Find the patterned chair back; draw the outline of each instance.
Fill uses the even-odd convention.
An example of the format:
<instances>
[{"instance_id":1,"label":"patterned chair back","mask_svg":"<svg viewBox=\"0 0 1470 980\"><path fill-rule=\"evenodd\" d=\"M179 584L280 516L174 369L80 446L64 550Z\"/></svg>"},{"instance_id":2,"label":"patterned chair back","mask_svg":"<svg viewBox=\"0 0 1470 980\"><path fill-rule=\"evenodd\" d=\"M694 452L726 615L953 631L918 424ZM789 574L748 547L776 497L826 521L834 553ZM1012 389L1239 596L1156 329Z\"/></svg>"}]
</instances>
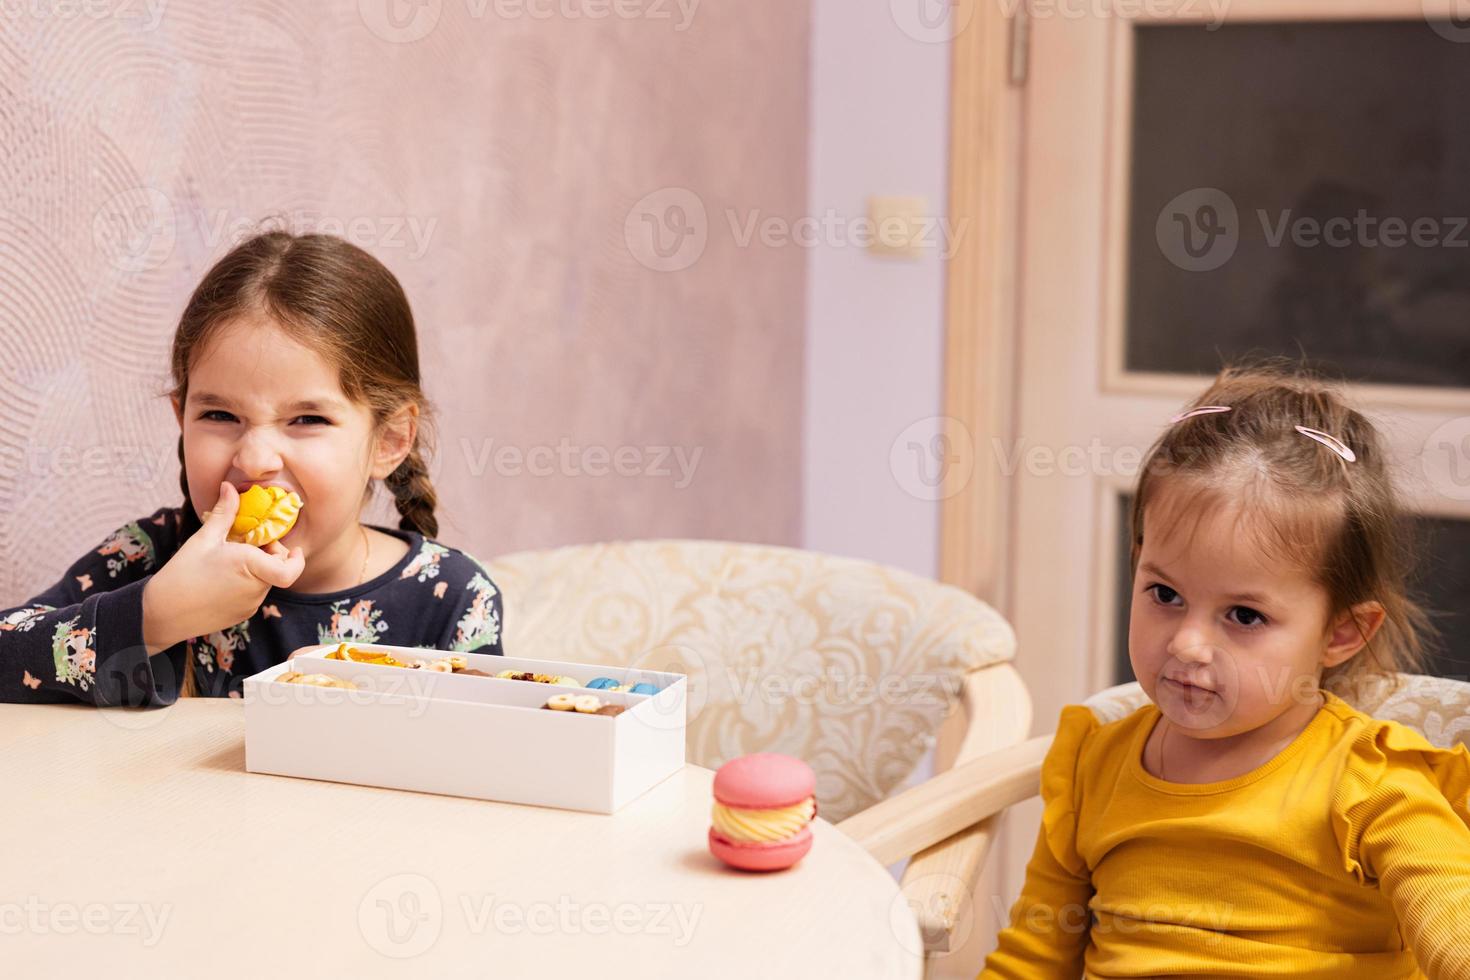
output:
<instances>
[{"instance_id":1,"label":"patterned chair back","mask_svg":"<svg viewBox=\"0 0 1470 980\"><path fill-rule=\"evenodd\" d=\"M690 540L649 540L588 545L510 554L485 565L504 596L504 650L514 656L674 671L689 675L688 760L711 769L738 755L767 750L800 757L813 766L822 816L835 822L870 806L904 783L934 739L968 672L1014 657L1014 636L1008 623L986 603L955 587L868 562L773 546Z\"/></svg>"}]
</instances>

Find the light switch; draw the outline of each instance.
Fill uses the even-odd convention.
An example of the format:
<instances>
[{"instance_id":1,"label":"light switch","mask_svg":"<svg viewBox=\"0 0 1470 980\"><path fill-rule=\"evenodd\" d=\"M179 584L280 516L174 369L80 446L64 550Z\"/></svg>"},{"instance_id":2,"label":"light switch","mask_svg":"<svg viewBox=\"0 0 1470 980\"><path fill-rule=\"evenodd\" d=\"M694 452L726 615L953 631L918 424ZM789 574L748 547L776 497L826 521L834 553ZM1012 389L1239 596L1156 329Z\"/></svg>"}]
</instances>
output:
<instances>
[{"instance_id":1,"label":"light switch","mask_svg":"<svg viewBox=\"0 0 1470 980\"><path fill-rule=\"evenodd\" d=\"M922 256L926 248L933 247L930 231L934 223L934 216L930 214L927 199L922 197L873 196L868 199L869 217L872 224L872 236L868 249L875 255L912 259Z\"/></svg>"}]
</instances>

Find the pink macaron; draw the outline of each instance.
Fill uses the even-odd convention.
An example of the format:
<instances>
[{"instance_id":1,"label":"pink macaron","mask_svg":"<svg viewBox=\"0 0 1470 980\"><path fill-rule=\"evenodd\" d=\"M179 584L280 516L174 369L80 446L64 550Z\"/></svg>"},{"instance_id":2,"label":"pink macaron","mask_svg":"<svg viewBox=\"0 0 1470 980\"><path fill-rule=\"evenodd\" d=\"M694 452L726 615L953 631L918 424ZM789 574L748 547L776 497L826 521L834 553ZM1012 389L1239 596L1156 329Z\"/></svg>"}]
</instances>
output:
<instances>
[{"instance_id":1,"label":"pink macaron","mask_svg":"<svg viewBox=\"0 0 1470 980\"><path fill-rule=\"evenodd\" d=\"M756 753L731 760L718 769L713 783L715 825L709 829L708 842L711 854L732 867L753 871L769 871L790 868L809 851L812 843L810 821L816 814L814 771L800 759L776 753ZM811 815L773 812L763 818L761 811L779 811L797 807L809 800L811 805ZM740 839L746 837L767 838L776 832L781 835L773 839ZM736 821L747 829L733 826ZM720 807L727 808L722 818ZM724 820L725 828L718 826Z\"/></svg>"}]
</instances>

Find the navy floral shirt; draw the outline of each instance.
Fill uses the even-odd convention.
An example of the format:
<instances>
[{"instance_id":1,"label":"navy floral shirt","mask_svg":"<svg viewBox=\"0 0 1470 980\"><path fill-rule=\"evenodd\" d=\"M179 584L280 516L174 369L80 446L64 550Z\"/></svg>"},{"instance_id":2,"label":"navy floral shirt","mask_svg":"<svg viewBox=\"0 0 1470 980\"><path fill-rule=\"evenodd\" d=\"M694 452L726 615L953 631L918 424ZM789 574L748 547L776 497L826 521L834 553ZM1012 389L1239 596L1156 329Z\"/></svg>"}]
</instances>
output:
<instances>
[{"instance_id":1,"label":"navy floral shirt","mask_svg":"<svg viewBox=\"0 0 1470 980\"><path fill-rule=\"evenodd\" d=\"M124 526L72 565L56 584L17 608L0 611L0 702L85 702L103 705L169 704L177 698L185 657L192 661L199 696L240 697L244 678L286 659L293 650L311 644L345 641L501 654L502 601L485 568L471 556L410 531L372 526L409 544L407 552L393 568L348 590L311 595L272 587L250 619L206 636L195 637L149 657L143 643L142 592L148 580L183 544L183 514L180 508L166 508Z\"/></svg>"}]
</instances>

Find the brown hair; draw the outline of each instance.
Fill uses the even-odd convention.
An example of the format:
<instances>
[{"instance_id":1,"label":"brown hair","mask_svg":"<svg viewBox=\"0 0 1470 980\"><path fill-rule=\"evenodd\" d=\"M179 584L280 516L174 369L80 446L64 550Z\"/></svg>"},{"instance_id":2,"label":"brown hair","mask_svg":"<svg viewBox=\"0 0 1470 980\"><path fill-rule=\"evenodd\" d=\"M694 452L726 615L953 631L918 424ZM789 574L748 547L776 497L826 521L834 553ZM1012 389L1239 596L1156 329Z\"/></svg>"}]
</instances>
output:
<instances>
[{"instance_id":1,"label":"brown hair","mask_svg":"<svg viewBox=\"0 0 1470 980\"><path fill-rule=\"evenodd\" d=\"M240 315L257 314L267 317L289 337L321 355L337 369L340 386L349 399L372 410L375 436L390 417L410 402L420 407L419 425L413 447L402 463L384 481L401 516L399 526L432 538L437 535L436 496L425 461L432 450L432 409L421 387L416 335L409 303L397 279L373 256L339 237L321 234L296 235L279 230L263 232L237 245L206 273L183 311L172 345L170 395L185 403L191 359L224 327ZM184 496L182 535L185 539L201 526L188 492L182 432L179 438L180 483ZM186 653L180 696L195 694L195 670ZM371 498L373 483L364 487L364 505Z\"/></svg>"},{"instance_id":2,"label":"brown hair","mask_svg":"<svg viewBox=\"0 0 1470 980\"><path fill-rule=\"evenodd\" d=\"M1143 539L1145 511L1167 483L1184 492L1169 495L1175 504L1151 514L1166 530L1189 514L1197 526L1200 516L1223 505L1239 505L1238 524L1246 524L1264 553L1304 569L1329 595L1329 623L1362 601L1377 600L1387 613L1377 633L1354 657L1323 672L1323 686L1342 691L1363 679L1385 680L1397 687L1394 673L1423 673L1429 658L1427 643L1436 633L1425 610L1409 595L1409 579L1414 559L1412 534L1398 500L1377 431L1363 415L1346 405L1335 385L1308 368L1278 357L1227 366L1189 407L1229 406L1232 411L1201 414L1171 424L1147 452L1131 512L1131 570L1136 574ZM1356 455L1353 463L1294 429L1297 424L1336 437ZM1367 637L1361 620L1352 617L1360 636ZM1246 514L1266 519L1245 522Z\"/></svg>"}]
</instances>

